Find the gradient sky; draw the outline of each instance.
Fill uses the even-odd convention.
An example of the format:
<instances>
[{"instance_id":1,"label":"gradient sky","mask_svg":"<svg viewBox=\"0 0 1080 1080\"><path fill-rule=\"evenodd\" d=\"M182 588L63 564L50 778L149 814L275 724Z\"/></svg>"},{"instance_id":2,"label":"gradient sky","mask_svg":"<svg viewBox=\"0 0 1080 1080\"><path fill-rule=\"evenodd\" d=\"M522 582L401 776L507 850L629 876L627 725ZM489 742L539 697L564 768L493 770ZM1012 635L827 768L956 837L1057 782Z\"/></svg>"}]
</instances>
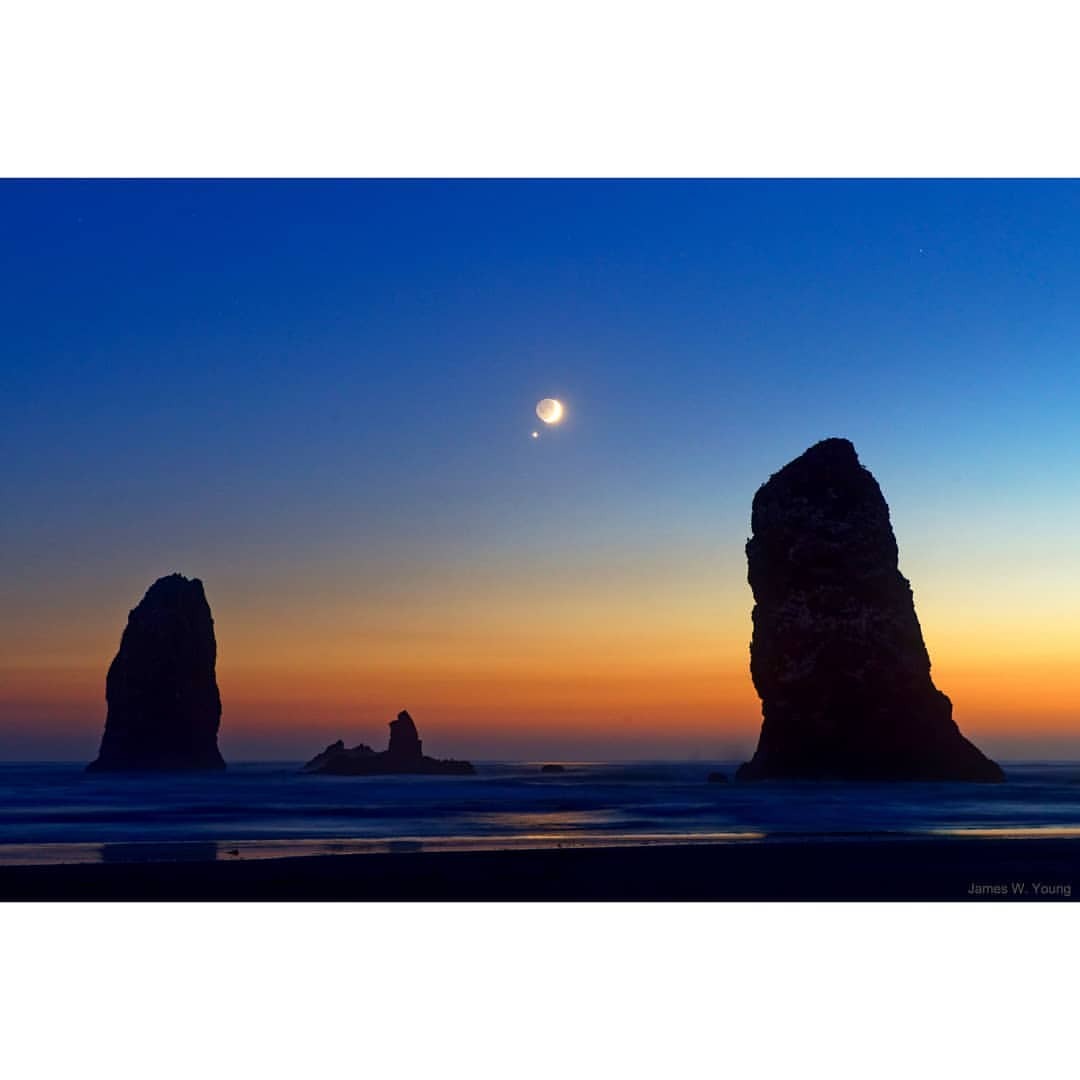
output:
<instances>
[{"instance_id":1,"label":"gradient sky","mask_svg":"<svg viewBox=\"0 0 1080 1080\"><path fill-rule=\"evenodd\" d=\"M884 489L939 687L952 697L960 729L1000 757L1080 755L1080 184L1001 182L9 182L0 184L0 602L0 758L92 758L104 720L104 677L129 611L156 577L175 571L202 578L216 619L225 758L305 757L336 737L383 744L394 712L409 707L432 754L484 757L727 757L752 751L761 717L747 669L751 604L743 553L753 492L769 475L821 437L848 436ZM533 441L536 399L565 400L567 421Z\"/></svg>"}]
</instances>

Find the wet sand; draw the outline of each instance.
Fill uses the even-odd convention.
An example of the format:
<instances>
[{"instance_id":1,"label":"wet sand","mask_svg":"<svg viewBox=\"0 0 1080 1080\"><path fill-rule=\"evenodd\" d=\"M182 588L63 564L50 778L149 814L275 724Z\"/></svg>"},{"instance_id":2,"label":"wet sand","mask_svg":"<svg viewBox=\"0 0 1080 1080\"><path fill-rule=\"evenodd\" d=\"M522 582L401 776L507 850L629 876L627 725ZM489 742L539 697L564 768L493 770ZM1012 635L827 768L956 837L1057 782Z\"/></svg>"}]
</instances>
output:
<instances>
[{"instance_id":1,"label":"wet sand","mask_svg":"<svg viewBox=\"0 0 1080 1080\"><path fill-rule=\"evenodd\" d=\"M183 861L0 867L0 899L60 901L189 900L400 900L404 901L543 900L711 901L718 900L832 900L1059 901L1072 898L1080 881L1080 839L996 839L946 838L735 843L713 845L344 855L252 860Z\"/></svg>"}]
</instances>

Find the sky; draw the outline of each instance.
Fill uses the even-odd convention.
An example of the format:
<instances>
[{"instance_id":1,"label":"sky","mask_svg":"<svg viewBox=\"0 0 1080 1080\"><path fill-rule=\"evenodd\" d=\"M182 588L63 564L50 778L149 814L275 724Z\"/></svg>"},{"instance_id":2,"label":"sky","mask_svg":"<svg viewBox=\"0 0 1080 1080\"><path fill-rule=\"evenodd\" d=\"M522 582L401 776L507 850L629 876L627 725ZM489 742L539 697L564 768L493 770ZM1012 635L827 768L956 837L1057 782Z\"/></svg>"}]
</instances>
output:
<instances>
[{"instance_id":1,"label":"sky","mask_svg":"<svg viewBox=\"0 0 1080 1080\"><path fill-rule=\"evenodd\" d=\"M480 758L728 758L752 753L761 717L748 669L751 606L744 555L753 493L770 475L821 437L849 437L884 490L939 687L951 697L960 729L999 758L1080 756L1080 184L1063 182L751 181L73 182L0 182L0 759L91 759L104 726L104 678L129 612L155 578L176 571L202 579L215 617L225 759L306 758L334 739L384 745L389 719L408 707L431 754ZM532 410L549 395L566 403L565 421L545 429Z\"/></svg>"}]
</instances>

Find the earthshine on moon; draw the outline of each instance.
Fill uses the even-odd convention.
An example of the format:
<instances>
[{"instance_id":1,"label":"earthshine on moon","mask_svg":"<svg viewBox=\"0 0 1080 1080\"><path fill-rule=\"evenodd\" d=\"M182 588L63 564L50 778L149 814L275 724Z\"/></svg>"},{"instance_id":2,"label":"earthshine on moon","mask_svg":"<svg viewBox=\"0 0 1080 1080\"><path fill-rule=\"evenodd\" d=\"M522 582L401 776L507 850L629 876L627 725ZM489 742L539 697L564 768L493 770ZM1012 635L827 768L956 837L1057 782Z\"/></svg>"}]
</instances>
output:
<instances>
[{"instance_id":1,"label":"earthshine on moon","mask_svg":"<svg viewBox=\"0 0 1080 1080\"><path fill-rule=\"evenodd\" d=\"M562 418L564 411L562 403L556 399L546 398L538 402L536 409L536 414L545 424L557 424Z\"/></svg>"}]
</instances>

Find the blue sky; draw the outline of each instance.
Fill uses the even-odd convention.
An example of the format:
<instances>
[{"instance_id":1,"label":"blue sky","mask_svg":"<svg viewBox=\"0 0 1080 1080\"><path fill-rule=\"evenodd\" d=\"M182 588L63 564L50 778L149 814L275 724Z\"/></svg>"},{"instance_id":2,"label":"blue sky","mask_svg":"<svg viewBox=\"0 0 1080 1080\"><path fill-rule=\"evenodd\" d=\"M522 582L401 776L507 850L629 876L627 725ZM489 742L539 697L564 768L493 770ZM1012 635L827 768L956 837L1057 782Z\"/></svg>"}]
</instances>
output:
<instances>
[{"instance_id":1,"label":"blue sky","mask_svg":"<svg viewBox=\"0 0 1080 1080\"><path fill-rule=\"evenodd\" d=\"M893 509L904 567L915 582L953 590L938 623L960 637L963 612L986 581L1008 575L1049 618L1050 652L1073 630L1063 604L1080 600L1077 534L1080 309L1080 185L1036 182L8 182L0 186L0 314L4 328L0 428L4 603L50 665L90 663L89 639L57 653L46 645L67 604L84 613L108 605L109 636L152 578L176 568L217 580L219 588L306 588L305 569L408 580L440 566L448 578L476 560L540 581L557 566L623 566L626 588L664 550L699 567L703 582L739 574L753 491L768 475L822 436L847 435L880 480ZM567 402L567 423L531 441L534 401L548 395Z\"/></svg>"}]
</instances>

